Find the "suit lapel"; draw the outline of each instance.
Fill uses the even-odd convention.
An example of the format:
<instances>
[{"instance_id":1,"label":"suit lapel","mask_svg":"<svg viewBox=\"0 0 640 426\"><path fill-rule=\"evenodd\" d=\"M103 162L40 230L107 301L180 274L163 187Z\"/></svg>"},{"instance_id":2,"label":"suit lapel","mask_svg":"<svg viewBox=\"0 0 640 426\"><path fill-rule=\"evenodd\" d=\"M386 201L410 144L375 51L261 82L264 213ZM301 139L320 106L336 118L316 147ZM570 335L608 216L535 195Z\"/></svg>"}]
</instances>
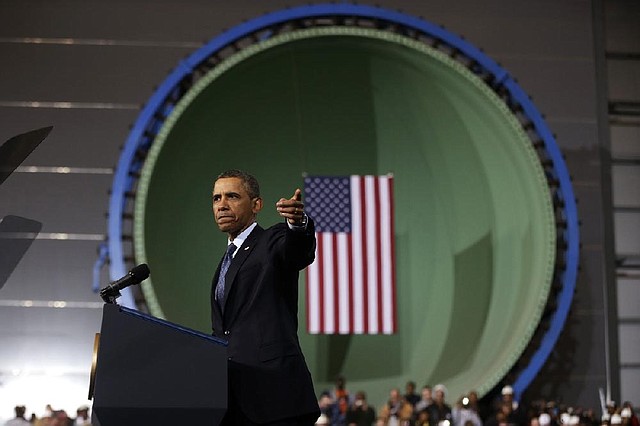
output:
<instances>
[{"instance_id":1,"label":"suit lapel","mask_svg":"<svg viewBox=\"0 0 640 426\"><path fill-rule=\"evenodd\" d=\"M235 279L238 272L241 268L244 262L253 250L255 243L258 239L259 235L264 231L258 224L244 242L234 257L226 274L225 283L224 311L226 311L226 307L229 299L229 294L231 289L235 283ZM219 274L219 267L218 272Z\"/></svg>"}]
</instances>

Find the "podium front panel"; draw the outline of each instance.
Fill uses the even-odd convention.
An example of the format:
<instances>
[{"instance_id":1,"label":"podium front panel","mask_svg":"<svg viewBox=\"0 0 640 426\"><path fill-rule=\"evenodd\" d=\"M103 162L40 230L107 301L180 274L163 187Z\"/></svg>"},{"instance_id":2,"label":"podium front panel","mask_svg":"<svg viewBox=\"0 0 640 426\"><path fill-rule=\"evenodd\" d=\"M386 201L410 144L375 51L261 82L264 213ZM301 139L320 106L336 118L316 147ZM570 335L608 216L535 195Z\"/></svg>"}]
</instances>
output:
<instances>
[{"instance_id":1,"label":"podium front panel","mask_svg":"<svg viewBox=\"0 0 640 426\"><path fill-rule=\"evenodd\" d=\"M96 422L103 426L121 426L147 424L161 425L190 424L217 425L224 415L227 405L227 357L226 342L193 330L116 305L106 304L103 311L103 318L95 374L93 411Z\"/></svg>"}]
</instances>

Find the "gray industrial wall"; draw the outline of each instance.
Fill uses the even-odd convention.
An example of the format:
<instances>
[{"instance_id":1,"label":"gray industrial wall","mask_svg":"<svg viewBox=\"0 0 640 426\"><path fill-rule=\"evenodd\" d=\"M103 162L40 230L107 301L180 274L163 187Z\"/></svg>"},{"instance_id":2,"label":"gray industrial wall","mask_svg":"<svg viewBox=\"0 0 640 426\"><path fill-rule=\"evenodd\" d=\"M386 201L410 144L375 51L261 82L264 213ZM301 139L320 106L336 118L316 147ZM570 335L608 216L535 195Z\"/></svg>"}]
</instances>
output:
<instances>
[{"instance_id":1,"label":"gray industrial wall","mask_svg":"<svg viewBox=\"0 0 640 426\"><path fill-rule=\"evenodd\" d=\"M0 215L15 214L43 222L42 232L0 293L0 419L11 416L11 406L28 401L14 399L19 380L34 389L48 390L47 383L64 383L83 392L70 397L79 404L84 403L95 332L99 331L101 315L99 299L90 289L97 246L106 233L106 214L113 169L123 142L142 105L177 62L223 30L268 11L306 2L290 1L121 0L103 1L69 0L0 0L0 56L3 60L0 81L0 140L41 126L54 125L53 133L27 160L23 166L0 187ZM634 216L614 222L610 156L618 150L638 158L638 127L618 126L609 134L607 107L608 93L639 99L640 75L638 64L628 67L606 60L605 51L640 51L640 12L637 1L574 0L400 1L384 0L376 3L416 15L464 37L506 68L532 97L564 151L579 201L582 237L581 268L570 318L552 357L524 396L557 398L572 404L599 407L598 388L611 388L613 398L640 401L640 348L637 306L638 278L623 279L620 292L616 286L614 252L640 253L640 225ZM619 178L615 196L637 204L638 174L632 171ZM55 405L76 404L63 399L52 389L48 401ZM619 327L617 293L624 294L619 303L626 316ZM67 301L66 308L56 307L49 301ZM42 411L42 406L30 406L29 411ZM101 285L109 279L103 270ZM27 308L24 301L35 301Z\"/></svg>"}]
</instances>

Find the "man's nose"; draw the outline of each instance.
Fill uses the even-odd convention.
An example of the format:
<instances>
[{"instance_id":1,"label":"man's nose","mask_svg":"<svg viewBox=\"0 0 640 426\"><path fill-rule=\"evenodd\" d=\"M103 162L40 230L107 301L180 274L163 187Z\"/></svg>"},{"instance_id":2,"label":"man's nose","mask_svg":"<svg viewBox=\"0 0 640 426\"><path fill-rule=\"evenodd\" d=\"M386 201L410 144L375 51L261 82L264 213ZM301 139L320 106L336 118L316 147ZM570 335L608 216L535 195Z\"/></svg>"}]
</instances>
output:
<instances>
[{"instance_id":1,"label":"man's nose","mask_svg":"<svg viewBox=\"0 0 640 426\"><path fill-rule=\"evenodd\" d=\"M229 207L227 201L225 197L221 197L216 206L217 209L220 210L227 210Z\"/></svg>"}]
</instances>

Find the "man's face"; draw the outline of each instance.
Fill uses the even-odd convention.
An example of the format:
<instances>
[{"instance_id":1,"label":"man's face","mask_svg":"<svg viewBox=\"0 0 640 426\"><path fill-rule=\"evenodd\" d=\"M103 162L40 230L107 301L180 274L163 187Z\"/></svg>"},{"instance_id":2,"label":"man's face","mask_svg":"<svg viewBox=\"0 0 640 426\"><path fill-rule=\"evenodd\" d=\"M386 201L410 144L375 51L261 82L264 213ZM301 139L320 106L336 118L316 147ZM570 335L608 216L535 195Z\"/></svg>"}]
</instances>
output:
<instances>
[{"instance_id":1,"label":"man's face","mask_svg":"<svg viewBox=\"0 0 640 426\"><path fill-rule=\"evenodd\" d=\"M232 240L251 224L262 207L262 201L259 197L251 199L244 185L242 179L234 177L218 179L214 184L213 195L213 212L216 223L221 231L227 233Z\"/></svg>"},{"instance_id":2,"label":"man's face","mask_svg":"<svg viewBox=\"0 0 640 426\"><path fill-rule=\"evenodd\" d=\"M429 388L423 388L421 394L422 392L422 399L426 401L430 401L432 398L432 390Z\"/></svg>"}]
</instances>

